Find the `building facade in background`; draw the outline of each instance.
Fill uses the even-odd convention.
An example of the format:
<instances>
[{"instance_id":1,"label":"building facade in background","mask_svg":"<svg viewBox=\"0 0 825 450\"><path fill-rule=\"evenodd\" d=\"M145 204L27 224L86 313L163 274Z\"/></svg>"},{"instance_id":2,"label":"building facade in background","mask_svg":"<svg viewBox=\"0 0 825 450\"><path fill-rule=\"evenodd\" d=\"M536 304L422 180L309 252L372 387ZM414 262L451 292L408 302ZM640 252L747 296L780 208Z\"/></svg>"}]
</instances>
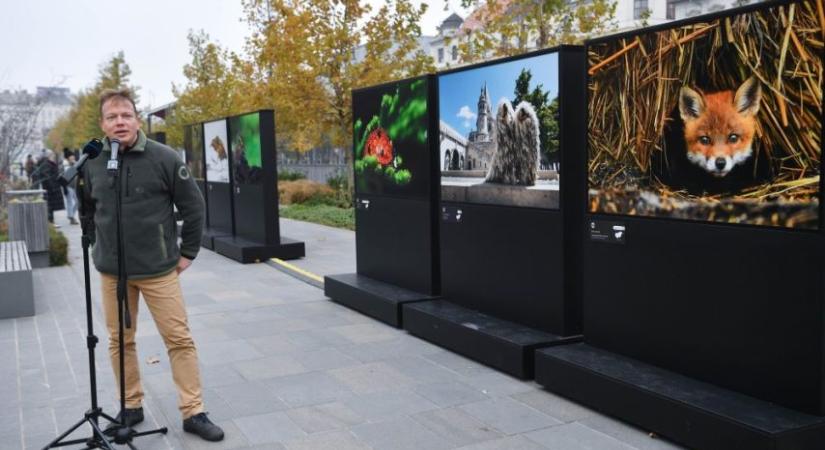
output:
<instances>
[{"instance_id":1,"label":"building facade in background","mask_svg":"<svg viewBox=\"0 0 825 450\"><path fill-rule=\"evenodd\" d=\"M748 4L752 0L616 0L615 32L622 31L648 25L654 25L670 21L677 20ZM461 65L459 46L463 36L484 26L479 17L483 15L484 5L464 18L453 12L441 23L436 36L423 36L420 40L422 50L433 58L436 67L440 70ZM504 9L512 0L499 0ZM567 0L572 4L585 0Z\"/></svg>"},{"instance_id":2,"label":"building facade in background","mask_svg":"<svg viewBox=\"0 0 825 450\"><path fill-rule=\"evenodd\" d=\"M71 109L74 100L69 89L62 87L37 87L36 93L31 93L24 90L13 91L7 90L0 92L0 107L9 114L36 114L32 131L28 140L24 145L26 150L37 151L42 150L46 136L60 117L67 113Z\"/></svg>"},{"instance_id":3,"label":"building facade in background","mask_svg":"<svg viewBox=\"0 0 825 450\"><path fill-rule=\"evenodd\" d=\"M71 109L74 99L69 89L62 87L37 87L36 92L32 93L24 90L12 91L8 90L0 91L0 148L0 161L5 168L7 163L19 172L19 167L25 160L27 155L38 156L45 147L45 140L48 134L57 121ZM59 156L62 149L54 149ZM12 175L20 175L16 172Z\"/></svg>"}]
</instances>

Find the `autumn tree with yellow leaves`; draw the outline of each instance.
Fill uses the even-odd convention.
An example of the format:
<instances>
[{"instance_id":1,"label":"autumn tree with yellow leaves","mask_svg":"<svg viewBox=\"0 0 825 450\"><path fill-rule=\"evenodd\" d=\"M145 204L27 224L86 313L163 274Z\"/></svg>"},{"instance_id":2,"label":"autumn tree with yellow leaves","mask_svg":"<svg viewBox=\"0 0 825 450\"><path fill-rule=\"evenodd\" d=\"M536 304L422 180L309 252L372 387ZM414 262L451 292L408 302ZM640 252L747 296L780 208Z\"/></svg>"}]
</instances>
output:
<instances>
[{"instance_id":1,"label":"autumn tree with yellow leaves","mask_svg":"<svg viewBox=\"0 0 825 450\"><path fill-rule=\"evenodd\" d=\"M461 0L462 7L473 8L474 12L466 19L464 26L457 36L450 38L458 46L463 64L494 57L516 55L532 50L546 48L564 44L580 43L588 37L605 33L615 27L616 0Z\"/></svg>"},{"instance_id":2,"label":"autumn tree with yellow leaves","mask_svg":"<svg viewBox=\"0 0 825 450\"><path fill-rule=\"evenodd\" d=\"M185 66L186 86L176 92L178 102L173 122L181 125L262 108L275 109L279 149L305 151L327 142L339 147L350 147L352 140L351 89L434 71L432 61L419 47L420 19L426 10L427 4L415 7L410 0L391 0L375 11L364 1L358 0L244 0L244 19L251 31L243 56L222 49L200 33L190 37L191 62ZM171 143L178 142L181 132L168 128L166 134Z\"/></svg>"},{"instance_id":3,"label":"autumn tree with yellow leaves","mask_svg":"<svg viewBox=\"0 0 825 450\"><path fill-rule=\"evenodd\" d=\"M51 149L74 148L81 148L90 139L103 134L100 128L99 95L105 89L127 87L137 96L137 88L129 84L129 78L132 72L129 66L126 62L124 53L120 51L100 67L95 85L79 93L72 108L58 120L46 137L46 145Z\"/></svg>"},{"instance_id":4,"label":"autumn tree with yellow leaves","mask_svg":"<svg viewBox=\"0 0 825 450\"><path fill-rule=\"evenodd\" d=\"M184 86L173 85L173 93L177 99L177 105L166 115L164 128L167 143L174 147L181 147L183 143L183 129L185 125L236 114L265 107L272 107L265 100L257 97L249 63L236 53L229 51L210 41L208 34L202 31L196 32L190 31L188 37L191 60L183 66L183 73L187 80Z\"/></svg>"}]
</instances>

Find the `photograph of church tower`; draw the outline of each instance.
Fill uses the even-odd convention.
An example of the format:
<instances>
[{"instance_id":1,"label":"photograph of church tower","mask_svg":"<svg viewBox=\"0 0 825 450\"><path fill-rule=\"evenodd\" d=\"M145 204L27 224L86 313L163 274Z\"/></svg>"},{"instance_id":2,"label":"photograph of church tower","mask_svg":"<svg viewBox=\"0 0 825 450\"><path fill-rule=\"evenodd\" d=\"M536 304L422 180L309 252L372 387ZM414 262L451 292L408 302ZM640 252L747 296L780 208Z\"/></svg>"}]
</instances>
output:
<instances>
[{"instance_id":1,"label":"photograph of church tower","mask_svg":"<svg viewBox=\"0 0 825 450\"><path fill-rule=\"evenodd\" d=\"M557 208L559 183L558 118L558 57L554 52L455 71L439 76L439 130L442 200L545 208Z\"/></svg>"}]
</instances>

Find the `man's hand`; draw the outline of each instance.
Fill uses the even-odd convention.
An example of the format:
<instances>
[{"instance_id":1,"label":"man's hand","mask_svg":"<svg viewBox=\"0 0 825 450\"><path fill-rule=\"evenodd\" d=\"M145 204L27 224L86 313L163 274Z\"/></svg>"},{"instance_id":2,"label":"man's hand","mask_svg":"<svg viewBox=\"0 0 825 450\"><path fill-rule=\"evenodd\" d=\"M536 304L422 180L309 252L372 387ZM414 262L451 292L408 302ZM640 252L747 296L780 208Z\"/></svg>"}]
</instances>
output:
<instances>
[{"instance_id":1,"label":"man's hand","mask_svg":"<svg viewBox=\"0 0 825 450\"><path fill-rule=\"evenodd\" d=\"M177 265L177 273L179 274L186 270L192 263L192 260L186 258L182 256L181 256Z\"/></svg>"}]
</instances>

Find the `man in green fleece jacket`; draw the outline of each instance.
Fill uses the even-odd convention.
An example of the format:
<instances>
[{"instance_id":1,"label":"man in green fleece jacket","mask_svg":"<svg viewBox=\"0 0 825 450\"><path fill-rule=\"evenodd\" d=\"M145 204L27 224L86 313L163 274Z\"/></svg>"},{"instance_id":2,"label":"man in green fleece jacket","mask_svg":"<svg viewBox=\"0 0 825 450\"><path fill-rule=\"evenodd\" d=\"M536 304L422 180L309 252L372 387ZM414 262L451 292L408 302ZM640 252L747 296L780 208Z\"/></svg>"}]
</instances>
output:
<instances>
[{"instance_id":1,"label":"man in green fleece jacket","mask_svg":"<svg viewBox=\"0 0 825 450\"><path fill-rule=\"evenodd\" d=\"M139 294L141 294L166 345L178 394L178 405L183 417L183 429L211 441L223 440L223 431L211 422L204 411L197 353L188 325L187 316L178 276L189 267L199 251L204 215L203 199L187 168L173 149L147 138L140 128L140 121L130 90L105 90L100 96L101 128L106 135L103 152L97 159L89 160L84 169L84 192L88 212L92 212L95 225L95 242L92 250L94 263L101 276L103 304L109 336L109 352L116 379L119 375L119 327L117 299L117 230L115 177L108 173L107 163L111 155L111 142L117 139L120 143L118 155L124 263L127 280L127 306L132 318L131 327L124 330L125 410L119 412L118 419L125 416L125 423L131 426L143 421L142 401L143 396L135 344ZM182 243L178 246L173 206L177 208L183 218ZM106 431L112 434L117 426L111 425Z\"/></svg>"}]
</instances>

